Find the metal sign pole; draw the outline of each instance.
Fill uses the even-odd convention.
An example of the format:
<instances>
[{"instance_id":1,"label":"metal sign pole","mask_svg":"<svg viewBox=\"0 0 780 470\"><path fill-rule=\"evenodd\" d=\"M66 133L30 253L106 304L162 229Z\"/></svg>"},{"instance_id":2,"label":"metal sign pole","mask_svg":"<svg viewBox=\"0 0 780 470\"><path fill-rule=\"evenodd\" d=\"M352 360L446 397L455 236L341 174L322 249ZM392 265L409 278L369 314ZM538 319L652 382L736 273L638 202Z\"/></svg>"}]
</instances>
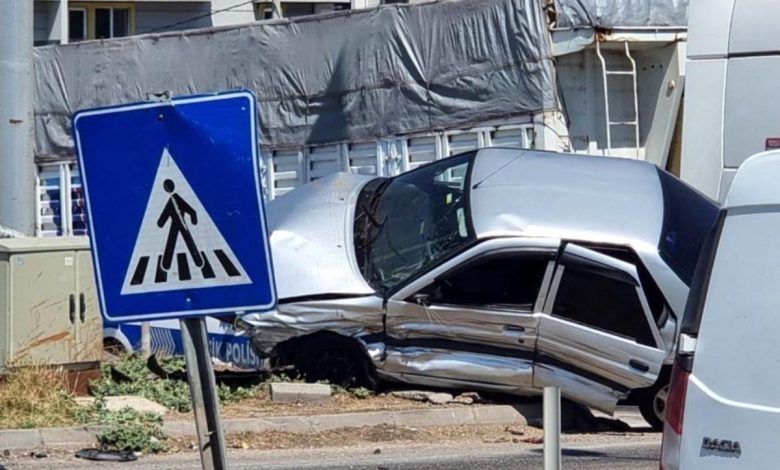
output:
<instances>
[{"instance_id":1,"label":"metal sign pole","mask_svg":"<svg viewBox=\"0 0 780 470\"><path fill-rule=\"evenodd\" d=\"M550 386L544 388L543 397L543 420L544 442L544 470L560 470L561 466L561 450L560 446L561 426L561 395L560 388Z\"/></svg>"},{"instance_id":2,"label":"metal sign pole","mask_svg":"<svg viewBox=\"0 0 780 470\"><path fill-rule=\"evenodd\" d=\"M222 470L227 468L226 459L225 442L221 424L218 398L214 373L208 346L205 320L201 318L188 318L180 320L183 344L192 399L198 437L202 468L206 470Z\"/></svg>"}]
</instances>

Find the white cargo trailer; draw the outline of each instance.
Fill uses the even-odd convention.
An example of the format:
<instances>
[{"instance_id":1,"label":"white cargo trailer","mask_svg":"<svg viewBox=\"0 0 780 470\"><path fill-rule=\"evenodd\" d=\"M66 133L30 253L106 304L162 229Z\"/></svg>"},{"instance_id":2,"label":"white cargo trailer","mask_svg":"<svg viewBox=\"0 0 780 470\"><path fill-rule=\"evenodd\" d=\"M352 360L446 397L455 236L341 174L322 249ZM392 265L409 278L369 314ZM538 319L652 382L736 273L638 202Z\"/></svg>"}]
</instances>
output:
<instances>
[{"instance_id":1,"label":"white cargo trailer","mask_svg":"<svg viewBox=\"0 0 780 470\"><path fill-rule=\"evenodd\" d=\"M555 64L556 104L543 111L483 122L469 126L387 136L383 138L266 148L261 152L265 168L264 189L268 198L273 199L301 185L337 171L376 175L395 175L426 163L472 149L493 146L515 146L555 151L569 151L582 154L619 156L647 160L665 168L677 169L679 150L676 140L685 72L686 38L685 9L664 10L661 4L674 5L679 2L647 2L651 12L620 10L631 2L616 0L602 2L557 0L555 14L548 15L548 38ZM77 164L70 154L39 152L36 156L38 179L37 234L43 236L86 234L86 215Z\"/></svg>"}]
</instances>

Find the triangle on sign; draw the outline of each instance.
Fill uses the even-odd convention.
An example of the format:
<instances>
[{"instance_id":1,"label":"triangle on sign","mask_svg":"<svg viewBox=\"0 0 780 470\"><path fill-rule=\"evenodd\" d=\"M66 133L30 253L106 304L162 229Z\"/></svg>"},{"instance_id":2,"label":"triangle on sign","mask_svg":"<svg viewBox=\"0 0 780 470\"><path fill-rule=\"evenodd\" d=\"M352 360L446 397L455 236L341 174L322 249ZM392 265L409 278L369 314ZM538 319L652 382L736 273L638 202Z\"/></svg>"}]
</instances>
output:
<instances>
[{"instance_id":1,"label":"triangle on sign","mask_svg":"<svg viewBox=\"0 0 780 470\"><path fill-rule=\"evenodd\" d=\"M252 282L248 275L182 173L166 147L163 151L121 291L121 295L248 284Z\"/></svg>"}]
</instances>

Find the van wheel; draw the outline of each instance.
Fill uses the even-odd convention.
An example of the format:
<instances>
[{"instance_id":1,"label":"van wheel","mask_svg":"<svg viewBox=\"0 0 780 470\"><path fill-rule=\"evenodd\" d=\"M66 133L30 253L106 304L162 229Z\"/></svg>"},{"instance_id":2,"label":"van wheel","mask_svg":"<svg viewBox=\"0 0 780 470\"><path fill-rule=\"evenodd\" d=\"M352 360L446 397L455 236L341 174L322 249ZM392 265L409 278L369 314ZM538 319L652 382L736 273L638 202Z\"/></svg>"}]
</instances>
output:
<instances>
[{"instance_id":1,"label":"van wheel","mask_svg":"<svg viewBox=\"0 0 780 470\"><path fill-rule=\"evenodd\" d=\"M334 340L328 337L319 337L306 342L296 356L295 365L299 373L309 382L327 381L331 384L346 388L363 387L373 390L377 389L377 382L368 359L359 346L348 340Z\"/></svg>"},{"instance_id":2,"label":"van wheel","mask_svg":"<svg viewBox=\"0 0 780 470\"><path fill-rule=\"evenodd\" d=\"M666 405L669 389L669 382L662 377L652 387L642 390L639 396L639 407L641 414L654 430L662 432L665 420Z\"/></svg>"}]
</instances>

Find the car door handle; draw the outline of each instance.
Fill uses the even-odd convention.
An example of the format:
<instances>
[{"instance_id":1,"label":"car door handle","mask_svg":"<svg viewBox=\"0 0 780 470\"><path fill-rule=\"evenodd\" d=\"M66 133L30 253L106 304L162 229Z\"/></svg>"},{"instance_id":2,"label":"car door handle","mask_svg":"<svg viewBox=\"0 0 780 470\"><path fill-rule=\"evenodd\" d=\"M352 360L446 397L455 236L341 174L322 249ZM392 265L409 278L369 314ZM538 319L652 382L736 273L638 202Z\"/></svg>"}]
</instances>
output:
<instances>
[{"instance_id":1,"label":"car door handle","mask_svg":"<svg viewBox=\"0 0 780 470\"><path fill-rule=\"evenodd\" d=\"M525 332L525 327L513 325L505 325L504 328L505 331L518 332Z\"/></svg>"},{"instance_id":2,"label":"car door handle","mask_svg":"<svg viewBox=\"0 0 780 470\"><path fill-rule=\"evenodd\" d=\"M631 359L629 362L629 366L641 372L648 372L649 370L649 365L643 362L639 361L635 359Z\"/></svg>"}]
</instances>

